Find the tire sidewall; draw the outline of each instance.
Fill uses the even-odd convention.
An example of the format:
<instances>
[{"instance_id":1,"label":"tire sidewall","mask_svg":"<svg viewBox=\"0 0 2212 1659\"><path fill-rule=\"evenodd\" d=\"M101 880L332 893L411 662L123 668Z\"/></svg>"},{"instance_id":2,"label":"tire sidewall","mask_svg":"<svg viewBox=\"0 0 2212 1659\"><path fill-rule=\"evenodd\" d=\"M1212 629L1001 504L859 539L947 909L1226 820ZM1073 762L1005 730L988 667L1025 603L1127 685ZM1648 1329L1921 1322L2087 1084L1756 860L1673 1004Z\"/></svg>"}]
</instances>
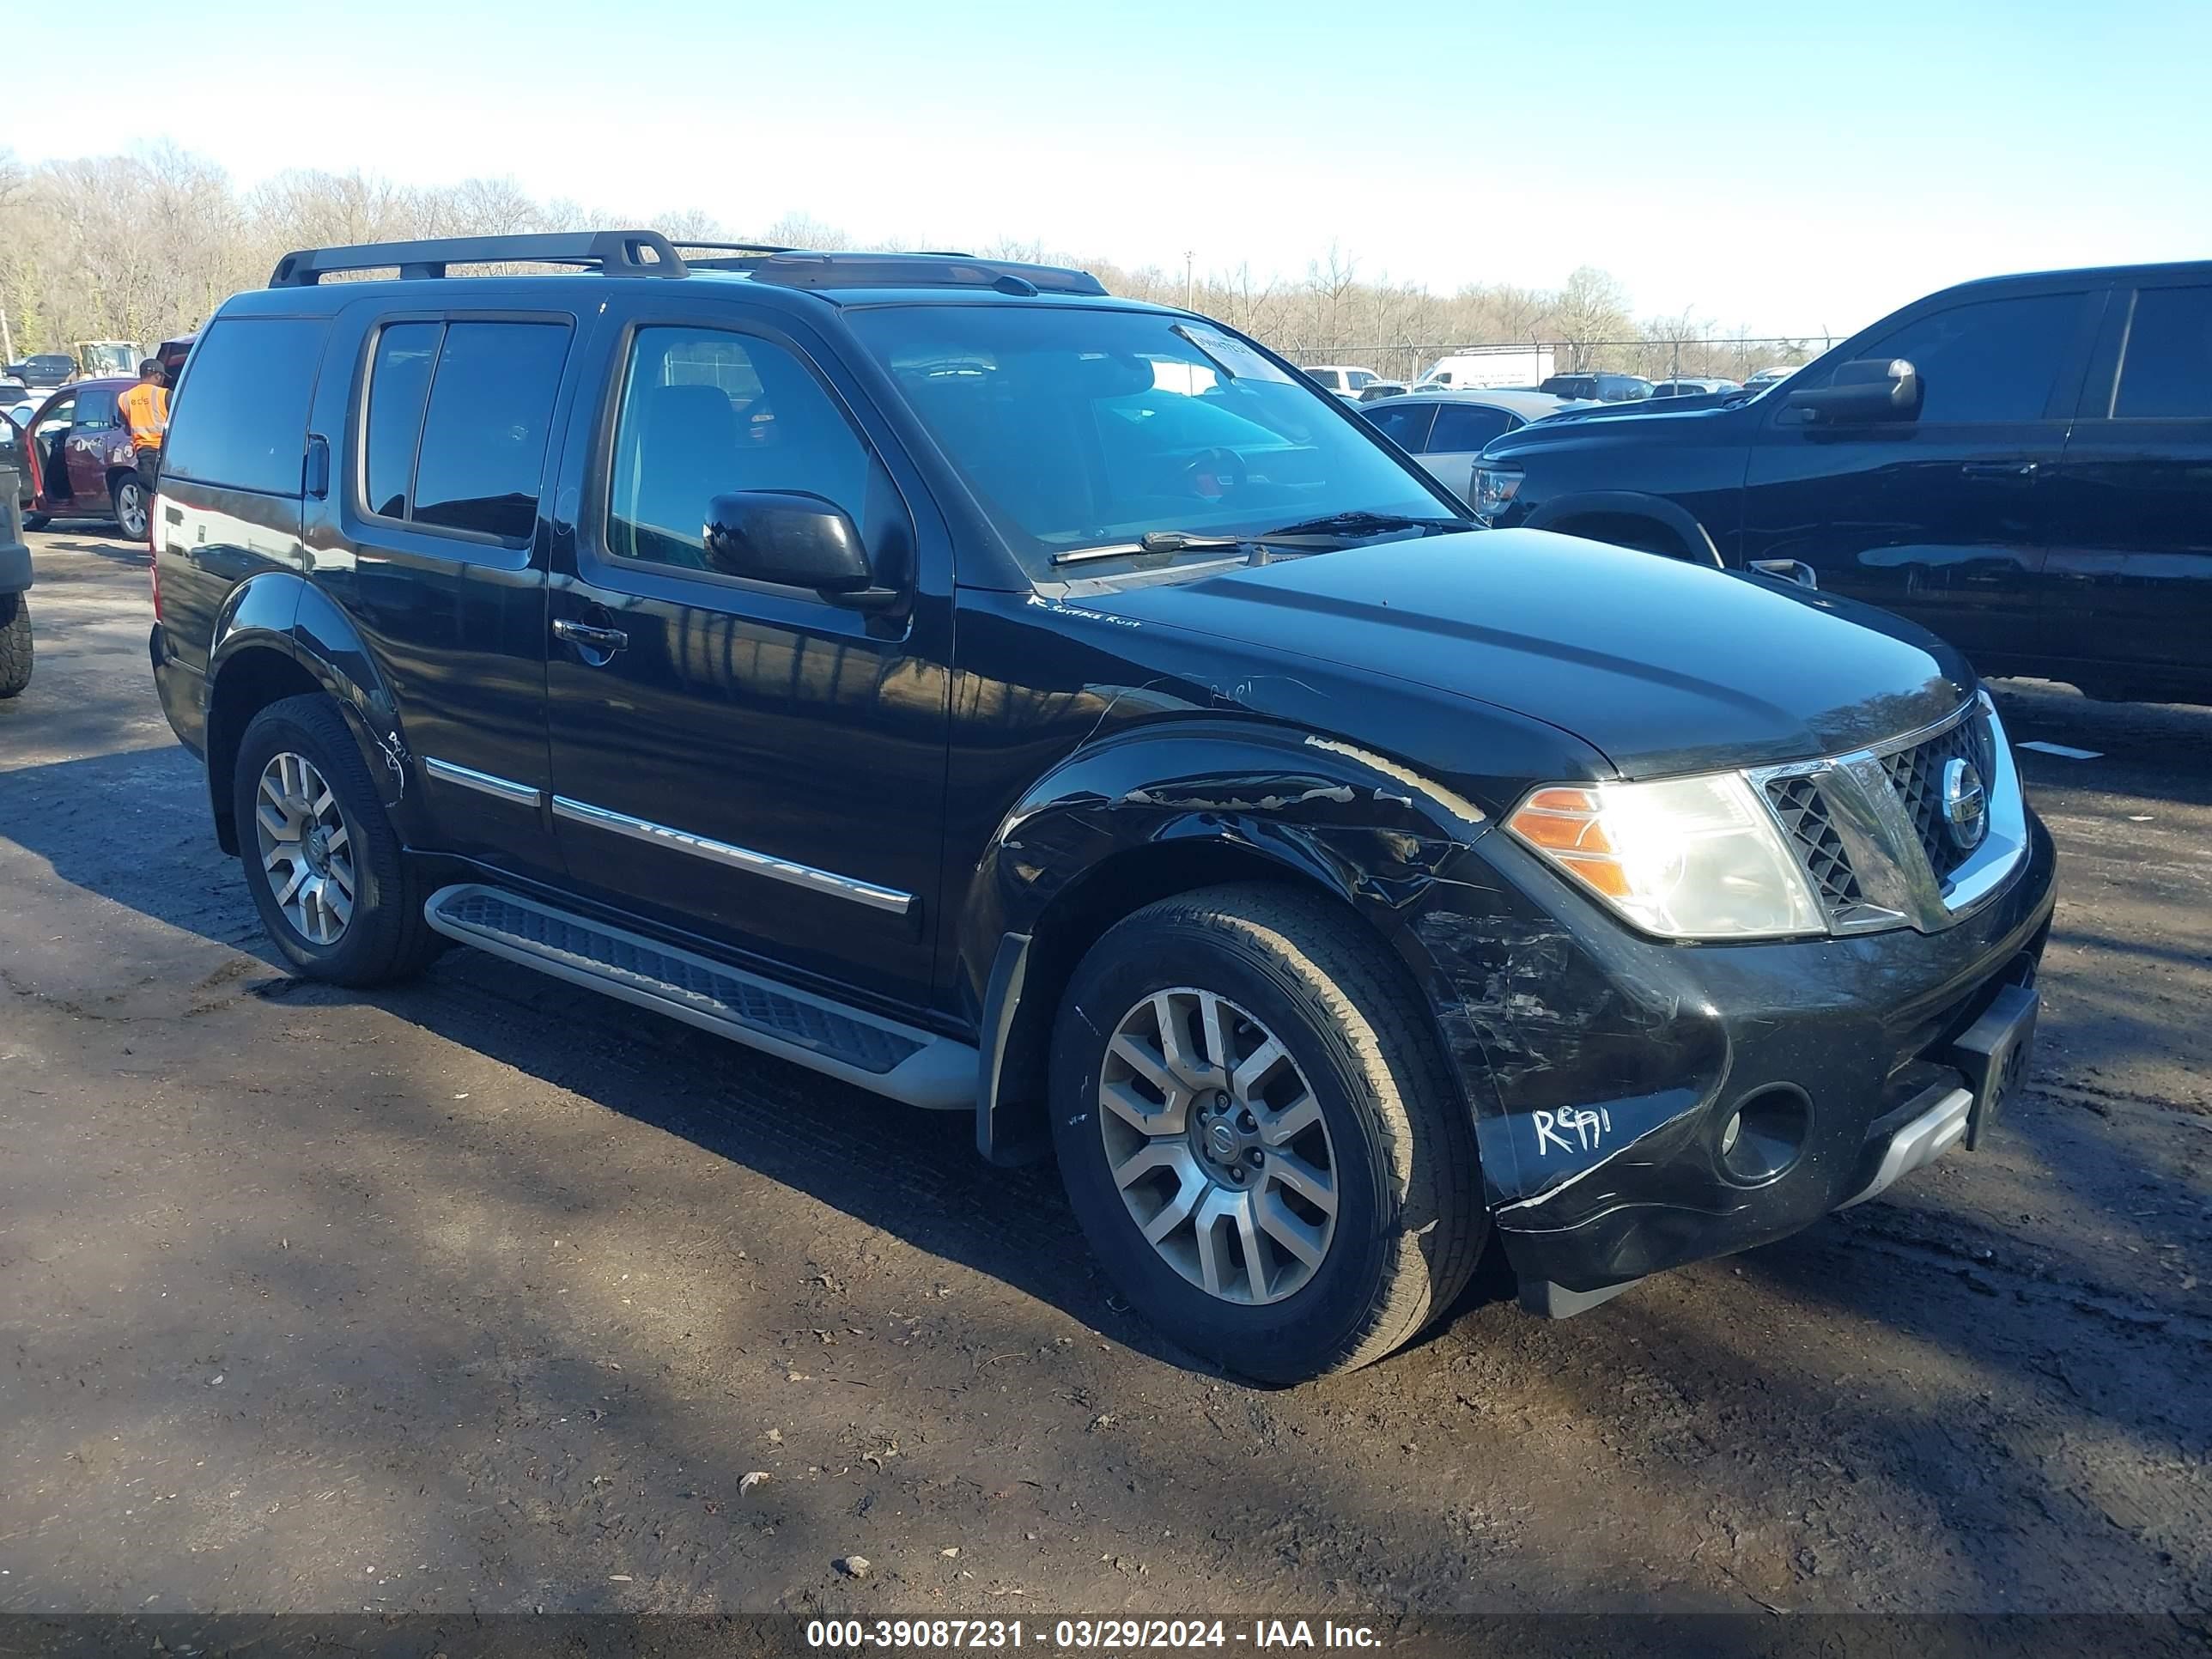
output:
<instances>
[{"instance_id":1,"label":"tire sidewall","mask_svg":"<svg viewBox=\"0 0 2212 1659\"><path fill-rule=\"evenodd\" d=\"M143 486L135 475L117 479L112 489L112 503L118 528L128 539L144 539L149 527L146 518L149 502ZM125 512L126 492L139 503L137 528L133 529L130 515Z\"/></svg>"},{"instance_id":2,"label":"tire sidewall","mask_svg":"<svg viewBox=\"0 0 2212 1659\"><path fill-rule=\"evenodd\" d=\"M362 781L356 755L333 755L325 721L298 719L282 703L257 714L242 736L233 779L233 807L247 885L271 940L296 969L307 976L344 982L361 977L392 953L406 896L383 877L382 870L398 864L378 856L377 837L392 836L380 803ZM313 763L337 798L357 854L353 860L358 884L354 911L340 939L324 946L306 939L284 916L261 860L256 828L258 792L264 770L273 756L288 751L301 755ZM330 722L349 744L343 715L330 708Z\"/></svg>"},{"instance_id":3,"label":"tire sidewall","mask_svg":"<svg viewBox=\"0 0 2212 1659\"><path fill-rule=\"evenodd\" d=\"M1071 1204L1107 1272L1162 1330L1183 1346L1249 1375L1289 1378L1311 1374L1299 1357L1333 1353L1366 1318L1389 1263L1401 1213L1386 1151L1370 1114L1353 1103L1364 1095L1361 1062L1346 1035L1316 1008L1310 993L1240 934L1176 918L1114 929L1079 967L1058 1018L1051 1060L1052 1123L1056 1151ZM1250 1308L1215 1298L1182 1277L1144 1239L1112 1179L1097 1120L1099 1080L1108 1040L1129 1010L1152 992L1185 986L1214 991L1261 1022L1285 1045L1320 1103L1330 1139L1340 1207L1328 1252L1309 1284L1280 1302Z\"/></svg>"}]
</instances>

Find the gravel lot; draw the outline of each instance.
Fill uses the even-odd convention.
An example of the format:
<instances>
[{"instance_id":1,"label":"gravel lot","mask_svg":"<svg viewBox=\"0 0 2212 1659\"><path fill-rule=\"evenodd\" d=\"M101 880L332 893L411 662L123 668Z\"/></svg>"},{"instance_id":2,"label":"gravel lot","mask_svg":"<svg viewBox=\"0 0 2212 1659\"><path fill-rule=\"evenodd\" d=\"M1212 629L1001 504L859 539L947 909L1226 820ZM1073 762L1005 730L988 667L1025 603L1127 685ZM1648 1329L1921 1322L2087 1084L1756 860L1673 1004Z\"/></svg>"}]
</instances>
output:
<instances>
[{"instance_id":1,"label":"gravel lot","mask_svg":"<svg viewBox=\"0 0 2212 1659\"><path fill-rule=\"evenodd\" d=\"M1988 1149L1951 1156L1878 1200L1778 1246L1664 1277L1577 1321L1538 1322L1484 1285L1422 1346L1352 1377L1271 1394L1205 1374L1150 1337L1095 1276L1049 1170L1006 1175L975 1159L965 1120L914 1114L487 957L458 951L408 989L368 997L298 984L276 969L236 871L214 847L199 771L162 722L148 673L143 553L96 534L36 535L38 678L0 721L0 1610L768 1611L1000 1614L1662 1609L2149 1611L2212 1629L2212 709L2103 706L2035 684L2001 689L2013 736L2076 745L2101 758L2021 757L2063 856L2035 1086Z\"/></svg>"}]
</instances>

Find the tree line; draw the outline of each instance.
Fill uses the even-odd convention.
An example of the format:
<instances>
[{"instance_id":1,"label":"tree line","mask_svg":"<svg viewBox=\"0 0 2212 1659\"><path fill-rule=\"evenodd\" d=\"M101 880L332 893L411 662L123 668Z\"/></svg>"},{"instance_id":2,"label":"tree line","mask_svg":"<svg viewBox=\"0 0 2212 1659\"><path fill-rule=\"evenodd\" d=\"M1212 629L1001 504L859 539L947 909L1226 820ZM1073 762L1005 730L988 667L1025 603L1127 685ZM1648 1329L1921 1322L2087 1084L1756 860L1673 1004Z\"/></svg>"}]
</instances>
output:
<instances>
[{"instance_id":1,"label":"tree line","mask_svg":"<svg viewBox=\"0 0 2212 1659\"><path fill-rule=\"evenodd\" d=\"M741 240L834 250L861 245L841 228L799 214L739 232L696 211L639 215L532 198L510 179L474 179L441 187L403 185L368 173L285 172L244 191L205 160L167 145L136 153L27 164L0 150L0 314L15 357L93 339L128 339L147 346L197 328L230 293L263 284L281 254L301 247L470 234L497 234L645 223L683 240ZM1073 258L1034 242L1007 240L975 250L979 255L1083 265L1116 294L1189 307L1246 331L1298 363L1357 363L1408 381L1446 349L1476 343L1550 343L1559 368L1613 368L1649 376L1718 375L1737 380L1767 364L1802 362L1825 343L1759 337L1692 315L1638 319L1622 284L1600 268L1581 268L1554 290L1472 283L1448 295L1364 273L1356 257L1334 246L1298 276L1257 276L1246 264L1228 271L1122 266L1109 259Z\"/></svg>"}]
</instances>

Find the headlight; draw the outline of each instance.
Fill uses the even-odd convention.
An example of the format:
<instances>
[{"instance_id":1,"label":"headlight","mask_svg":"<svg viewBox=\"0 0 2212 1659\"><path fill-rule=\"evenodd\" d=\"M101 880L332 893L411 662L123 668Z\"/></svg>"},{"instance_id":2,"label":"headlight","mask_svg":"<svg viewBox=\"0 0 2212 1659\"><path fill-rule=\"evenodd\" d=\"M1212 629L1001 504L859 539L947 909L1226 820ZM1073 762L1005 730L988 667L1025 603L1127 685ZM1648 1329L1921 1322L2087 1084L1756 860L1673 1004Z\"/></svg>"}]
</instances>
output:
<instances>
[{"instance_id":1,"label":"headlight","mask_svg":"<svg viewBox=\"0 0 2212 1659\"><path fill-rule=\"evenodd\" d=\"M1477 463L1473 474L1471 505L1478 515L1486 520L1495 517L1512 501L1523 479L1522 471L1494 465Z\"/></svg>"},{"instance_id":2,"label":"headlight","mask_svg":"<svg viewBox=\"0 0 2212 1659\"><path fill-rule=\"evenodd\" d=\"M1639 929L1671 939L1688 940L1739 939L1826 933L1826 919L1781 834L1741 775L1728 773L1647 782L1539 787L1505 820L1513 835Z\"/></svg>"}]
</instances>

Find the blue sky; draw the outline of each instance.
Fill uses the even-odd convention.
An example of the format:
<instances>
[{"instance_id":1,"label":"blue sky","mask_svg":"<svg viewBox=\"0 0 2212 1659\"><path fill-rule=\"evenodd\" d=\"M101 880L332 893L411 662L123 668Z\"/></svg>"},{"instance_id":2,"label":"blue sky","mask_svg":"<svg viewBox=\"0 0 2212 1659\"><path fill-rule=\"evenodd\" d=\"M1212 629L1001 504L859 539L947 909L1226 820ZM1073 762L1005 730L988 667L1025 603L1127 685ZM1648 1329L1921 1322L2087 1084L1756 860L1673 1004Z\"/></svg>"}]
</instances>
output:
<instances>
[{"instance_id":1,"label":"blue sky","mask_svg":"<svg viewBox=\"0 0 2212 1659\"><path fill-rule=\"evenodd\" d=\"M32 161L171 139L250 182L288 166L373 170L417 183L508 174L532 192L650 212L696 205L742 228L797 210L859 233L971 246L1007 237L1120 262L1296 274L1334 242L1360 269L1447 289L1470 280L1553 285L1585 262L1615 272L1643 315L1685 310L1761 331L1844 333L1936 285L2008 270L2212 254L2212 3L2010 3L1765 4L1200 0L988 6L653 0L629 7L548 0L312 7L256 0L185 0L146 15L135 35L161 65L159 96L87 98L59 76L15 84L1 141Z\"/></svg>"}]
</instances>

